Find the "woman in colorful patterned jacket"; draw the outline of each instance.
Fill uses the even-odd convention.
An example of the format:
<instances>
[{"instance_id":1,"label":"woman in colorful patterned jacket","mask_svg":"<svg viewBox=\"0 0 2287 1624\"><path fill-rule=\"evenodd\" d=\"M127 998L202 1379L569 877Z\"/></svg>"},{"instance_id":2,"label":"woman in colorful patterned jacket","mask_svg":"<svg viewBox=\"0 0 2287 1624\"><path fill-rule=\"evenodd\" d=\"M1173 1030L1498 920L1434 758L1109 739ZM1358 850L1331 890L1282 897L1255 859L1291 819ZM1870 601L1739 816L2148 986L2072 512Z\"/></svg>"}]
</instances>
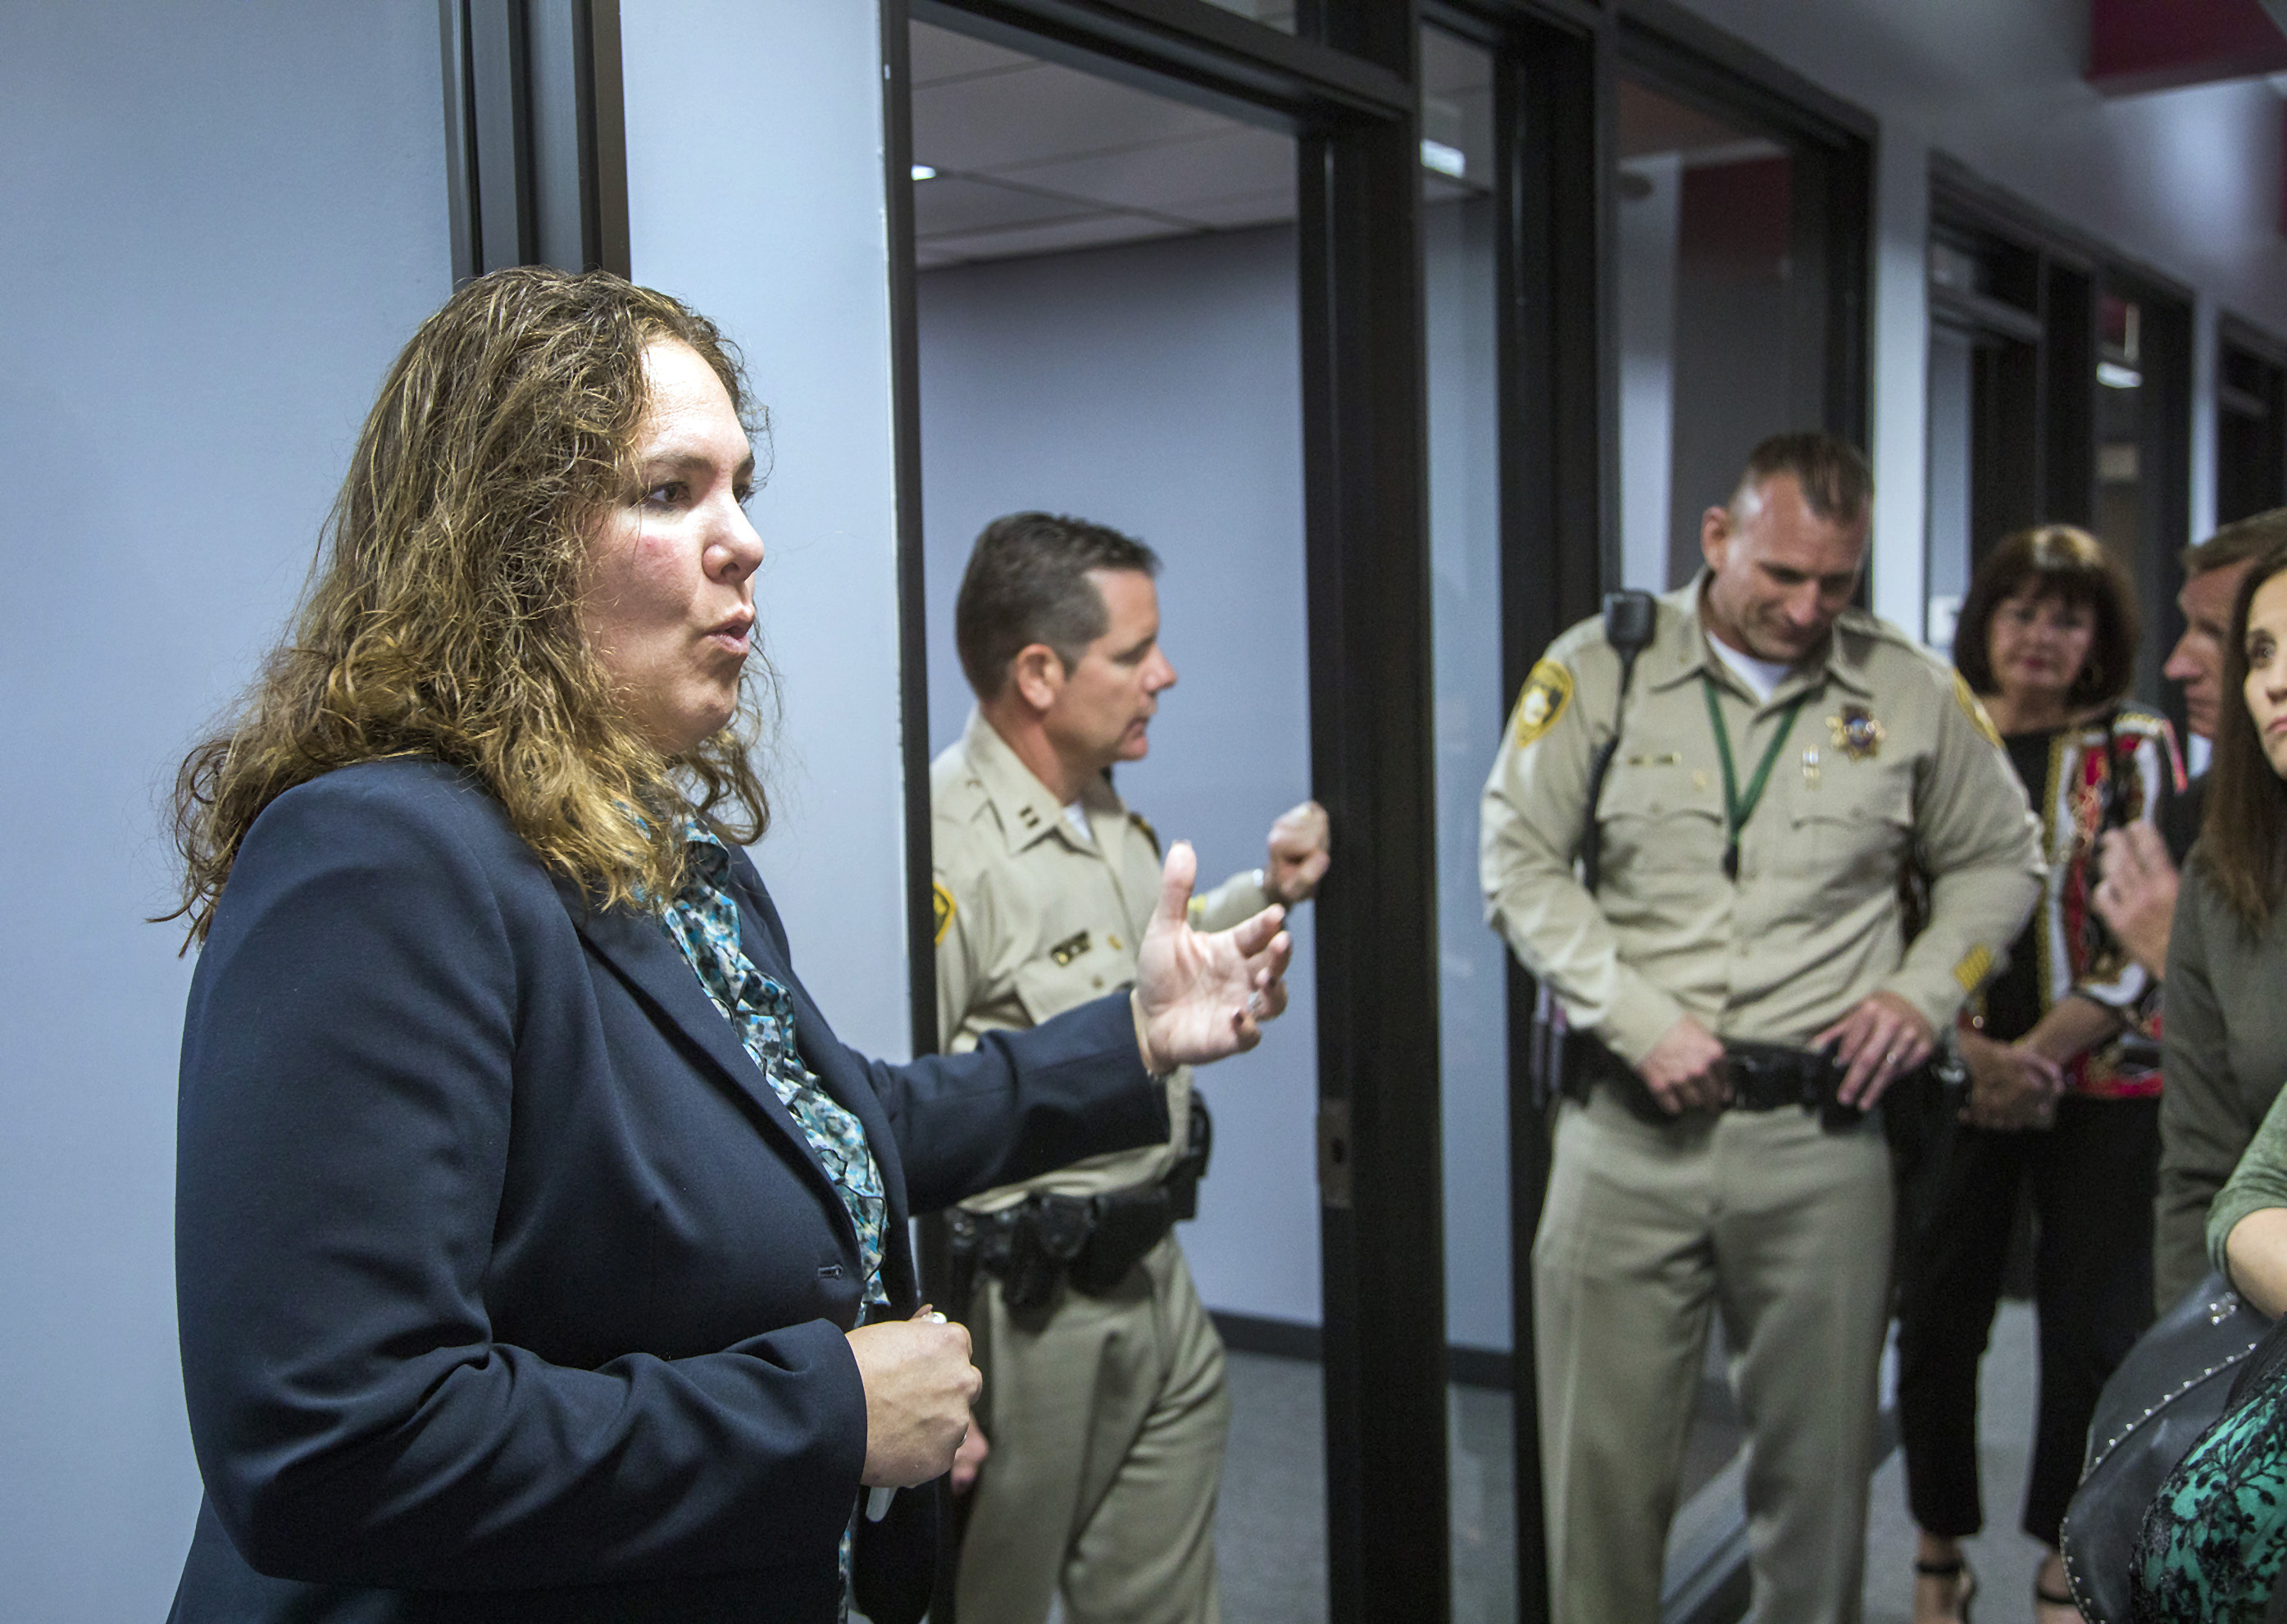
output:
<instances>
[{"instance_id":1,"label":"woman in colorful patterned jacket","mask_svg":"<svg viewBox=\"0 0 2287 1624\"><path fill-rule=\"evenodd\" d=\"M1958 1542L1982 1526L1976 1440L1977 1374L2000 1294L2015 1213L2028 1192L2038 1219L2034 1269L2040 1355L2039 1406L2022 1526L2049 1551L2037 1579L2036 1610L2053 1620L2077 1618L2056 1552L2062 1515L2079 1475L2086 1430L2101 1386L2151 1317L2152 1199L2157 1160L2159 1073L2150 978L2116 943L2090 905L2098 843L2108 828L2156 818L2163 800L2183 788L2172 733L2164 718L2121 697L2131 677L2139 633L2133 592L2120 566L2083 530L2049 525L2007 536L1977 570L1958 627L1956 665L1989 709L2044 828L2048 875L2041 904L1953 1037L1972 1089L1903 1287L1899 1334L1899 1406L1911 1507L1919 1527L1916 1620L1962 1618L1975 1584Z\"/></svg>"}]
</instances>

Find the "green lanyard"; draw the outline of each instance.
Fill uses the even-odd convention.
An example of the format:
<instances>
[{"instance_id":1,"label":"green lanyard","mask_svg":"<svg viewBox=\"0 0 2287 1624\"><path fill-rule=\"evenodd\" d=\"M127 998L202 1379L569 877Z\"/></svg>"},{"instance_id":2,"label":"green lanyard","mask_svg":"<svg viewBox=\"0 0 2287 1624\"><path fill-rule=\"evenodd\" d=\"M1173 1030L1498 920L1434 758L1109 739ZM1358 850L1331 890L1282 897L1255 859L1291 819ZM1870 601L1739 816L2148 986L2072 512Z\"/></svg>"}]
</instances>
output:
<instances>
[{"instance_id":1,"label":"green lanyard","mask_svg":"<svg viewBox=\"0 0 2287 1624\"><path fill-rule=\"evenodd\" d=\"M1721 765L1729 836L1722 868L1728 880L1737 878L1740 833L1756 808L1774 765L1809 693L1797 694L1783 712L1777 729L1743 796L1737 789L1732 752L1719 703L1718 686L1713 677L1703 672L1703 690Z\"/></svg>"}]
</instances>

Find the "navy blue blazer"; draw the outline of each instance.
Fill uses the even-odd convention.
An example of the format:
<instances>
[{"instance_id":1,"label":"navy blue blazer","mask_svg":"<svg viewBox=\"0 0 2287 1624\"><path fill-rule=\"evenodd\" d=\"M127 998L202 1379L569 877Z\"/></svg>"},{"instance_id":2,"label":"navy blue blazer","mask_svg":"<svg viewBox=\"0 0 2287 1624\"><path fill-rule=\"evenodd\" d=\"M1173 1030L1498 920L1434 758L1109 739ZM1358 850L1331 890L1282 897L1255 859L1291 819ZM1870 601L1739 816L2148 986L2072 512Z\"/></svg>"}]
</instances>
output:
<instances>
[{"instance_id":1,"label":"navy blue blazer","mask_svg":"<svg viewBox=\"0 0 2287 1624\"><path fill-rule=\"evenodd\" d=\"M838 1596L836 1543L857 1499L867 1432L863 1390L843 1335L859 1316L859 1257L851 1221L803 1135L656 920L595 910L545 869L476 780L431 761L394 760L336 771L281 796L257 820L238 856L190 990L181 1064L177 1216L178 1307L189 1420L207 1493L171 1617L180 1624L442 1620L831 1620ZM1096 1153L1165 1139L1165 1093L1141 1067L1124 995L1026 1032L995 1034L973 1054L892 1066L843 1047L795 976L781 922L743 852L732 870L748 954L792 994L803 1058L866 1128L889 1195L885 1283L899 1314L917 1303L906 1216ZM934 1494L906 1492L860 1541L860 1599L887 1620L917 1615L933 1558Z\"/></svg>"}]
</instances>

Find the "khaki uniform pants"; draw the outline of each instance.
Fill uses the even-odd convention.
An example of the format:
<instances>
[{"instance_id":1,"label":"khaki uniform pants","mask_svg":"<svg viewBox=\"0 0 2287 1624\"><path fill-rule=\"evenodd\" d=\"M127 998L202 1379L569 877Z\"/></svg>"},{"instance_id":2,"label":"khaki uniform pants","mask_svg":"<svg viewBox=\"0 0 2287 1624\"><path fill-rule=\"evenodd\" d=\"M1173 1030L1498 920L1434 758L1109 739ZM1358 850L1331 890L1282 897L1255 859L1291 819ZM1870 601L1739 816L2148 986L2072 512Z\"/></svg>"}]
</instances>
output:
<instances>
[{"instance_id":1,"label":"khaki uniform pants","mask_svg":"<svg viewBox=\"0 0 2287 1624\"><path fill-rule=\"evenodd\" d=\"M1199 1299L1181 1251L1172 1239L1161 1241L1112 1293L1098 1298L1063 1287L1045 1309L1018 1316L1004 1306L998 1280L981 1279L969 1319L977 1365L986 1379L979 1415L991 1447L974 1493L961 1552L955 1601L961 1624L1040 1624L1060 1587L1069 1624L1217 1624L1213 1522L1229 1419L1223 1345Z\"/></svg>"},{"instance_id":2,"label":"khaki uniform pants","mask_svg":"<svg viewBox=\"0 0 2287 1624\"><path fill-rule=\"evenodd\" d=\"M1536 1351L1550 1582L1556 1620L1602 1624L1658 1620L1665 1549L1713 1310L1722 1312L1733 1388L1750 1434L1745 1493L1756 1624L1852 1624L1860 1613L1867 1485L1876 1426L1878 1366L1887 1320L1893 1204L1887 1148L1878 1125L1828 1135L1803 1111L1732 1112L1663 1128L1640 1123L1602 1089L1587 1105L1562 1106L1547 1197L1534 1248Z\"/></svg>"}]
</instances>

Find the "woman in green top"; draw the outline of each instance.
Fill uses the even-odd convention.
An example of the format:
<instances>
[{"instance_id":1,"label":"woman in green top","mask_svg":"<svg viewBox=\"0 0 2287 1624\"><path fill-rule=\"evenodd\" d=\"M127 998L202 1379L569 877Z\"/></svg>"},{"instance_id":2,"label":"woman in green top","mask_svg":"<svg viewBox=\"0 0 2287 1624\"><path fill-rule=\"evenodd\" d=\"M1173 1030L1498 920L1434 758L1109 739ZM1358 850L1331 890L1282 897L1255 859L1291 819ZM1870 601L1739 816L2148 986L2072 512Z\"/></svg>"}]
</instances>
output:
<instances>
[{"instance_id":1,"label":"woman in green top","mask_svg":"<svg viewBox=\"0 0 2287 1624\"><path fill-rule=\"evenodd\" d=\"M2146 1517L2135 1561L2133 1618L2155 1624L2264 1618L2287 1548L2287 1361L2198 1443L2164 1484ZM2225 708L2200 841L2193 853L2196 872L2226 900L2251 947L2266 936L2287 888L2287 549L2257 560L2240 588L2227 656L2227 685L2237 684L2245 705ZM2275 1318L2287 1308L2287 1094L2273 1105L2232 1176L2210 1208L2207 1231L2211 1255L2249 1303Z\"/></svg>"}]
</instances>

